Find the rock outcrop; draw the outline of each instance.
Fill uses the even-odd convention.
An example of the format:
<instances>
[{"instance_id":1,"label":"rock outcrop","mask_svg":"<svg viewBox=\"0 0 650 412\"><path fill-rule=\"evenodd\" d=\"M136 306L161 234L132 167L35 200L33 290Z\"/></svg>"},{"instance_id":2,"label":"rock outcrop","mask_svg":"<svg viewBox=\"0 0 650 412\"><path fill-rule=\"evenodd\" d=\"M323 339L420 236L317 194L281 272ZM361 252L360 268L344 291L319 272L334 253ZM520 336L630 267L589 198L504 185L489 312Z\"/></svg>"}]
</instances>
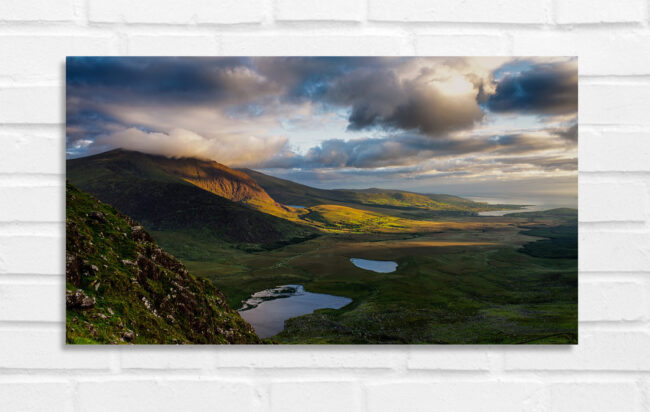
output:
<instances>
[{"instance_id":1,"label":"rock outcrop","mask_svg":"<svg viewBox=\"0 0 650 412\"><path fill-rule=\"evenodd\" d=\"M206 280L197 278L188 273L183 264L157 245L152 237L136 222L109 206L68 184L66 188L67 193L66 240L66 275L67 343L203 343L261 343L251 326L242 319L237 312L229 308L223 295Z\"/></svg>"}]
</instances>

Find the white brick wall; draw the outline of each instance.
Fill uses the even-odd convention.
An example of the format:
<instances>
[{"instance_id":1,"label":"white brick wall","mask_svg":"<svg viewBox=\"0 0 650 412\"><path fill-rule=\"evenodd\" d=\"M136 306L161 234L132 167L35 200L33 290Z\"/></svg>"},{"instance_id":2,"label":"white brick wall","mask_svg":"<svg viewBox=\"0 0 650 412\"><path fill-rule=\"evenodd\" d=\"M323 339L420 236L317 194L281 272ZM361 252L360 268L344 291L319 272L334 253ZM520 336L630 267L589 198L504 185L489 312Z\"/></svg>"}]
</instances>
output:
<instances>
[{"instance_id":1,"label":"white brick wall","mask_svg":"<svg viewBox=\"0 0 650 412\"><path fill-rule=\"evenodd\" d=\"M0 409L10 411L169 411L186 410L281 411L285 410L460 411L492 410L535 411L639 411L650 409L650 217L648 206L650 166L650 53L649 0L471 0L460 2L440 0L226 0L138 0L2 0L0 6L0 218ZM580 55L580 345L576 347L397 347L118 347L64 347L63 270L64 90L63 66L65 54L294 55L415 55Z\"/></svg>"}]
</instances>

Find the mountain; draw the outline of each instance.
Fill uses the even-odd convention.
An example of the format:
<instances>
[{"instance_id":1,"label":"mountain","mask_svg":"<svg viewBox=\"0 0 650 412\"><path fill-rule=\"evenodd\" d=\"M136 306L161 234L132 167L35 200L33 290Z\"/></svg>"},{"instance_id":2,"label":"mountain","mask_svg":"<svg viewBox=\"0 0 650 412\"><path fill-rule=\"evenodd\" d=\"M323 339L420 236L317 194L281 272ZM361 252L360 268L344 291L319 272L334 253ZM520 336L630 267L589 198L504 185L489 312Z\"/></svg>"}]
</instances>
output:
<instances>
[{"instance_id":1,"label":"mountain","mask_svg":"<svg viewBox=\"0 0 650 412\"><path fill-rule=\"evenodd\" d=\"M366 209L375 211L379 208L385 209L383 213L390 213L390 209L419 209L423 211L444 212L454 214L469 214L490 210L519 209L519 205L491 205L481 202L476 202L456 196L440 194L422 194L399 190L370 188L353 190L341 189L328 190L314 188L287 180L267 175L251 169L239 169L254 179L273 199L286 205L313 206L324 204L333 204Z\"/></svg>"},{"instance_id":2,"label":"mountain","mask_svg":"<svg viewBox=\"0 0 650 412\"><path fill-rule=\"evenodd\" d=\"M109 205L102 203L71 185L66 184L66 339L68 343L206 343L261 343L251 326L242 319L237 312L229 308L223 295L206 280L200 280L188 273L183 264L159 247L141 226Z\"/></svg>"},{"instance_id":3,"label":"mountain","mask_svg":"<svg viewBox=\"0 0 650 412\"><path fill-rule=\"evenodd\" d=\"M267 205L268 209L276 208L276 203L264 190L246 175L217 163L191 159L169 159L165 157L118 149L92 156L67 161L67 177L71 183L140 222L150 231L177 232L185 236L202 239L207 242L222 242L261 245L266 248L297 241L314 236L314 229L260 211L251 205Z\"/></svg>"},{"instance_id":4,"label":"mountain","mask_svg":"<svg viewBox=\"0 0 650 412\"><path fill-rule=\"evenodd\" d=\"M205 190L234 202L240 202L260 211L280 217L291 218L292 210L278 203L246 173L230 168L217 162L192 158L170 158L159 156L147 155L149 159L166 172Z\"/></svg>"}]
</instances>

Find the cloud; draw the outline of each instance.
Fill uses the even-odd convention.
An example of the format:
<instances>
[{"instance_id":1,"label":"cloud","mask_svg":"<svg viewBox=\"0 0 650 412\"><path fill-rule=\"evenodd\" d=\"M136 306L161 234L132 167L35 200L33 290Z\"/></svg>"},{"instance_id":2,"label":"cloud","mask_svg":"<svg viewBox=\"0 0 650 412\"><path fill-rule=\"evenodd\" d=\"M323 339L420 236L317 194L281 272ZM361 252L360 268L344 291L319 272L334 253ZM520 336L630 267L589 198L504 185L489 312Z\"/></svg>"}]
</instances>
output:
<instances>
[{"instance_id":1,"label":"cloud","mask_svg":"<svg viewBox=\"0 0 650 412\"><path fill-rule=\"evenodd\" d=\"M577 142L578 138L578 124L576 123L569 127L564 129L558 129L556 132L557 135L568 140L573 142Z\"/></svg>"},{"instance_id":2,"label":"cloud","mask_svg":"<svg viewBox=\"0 0 650 412\"><path fill-rule=\"evenodd\" d=\"M112 57L72 57L67 60L66 74L67 88L70 95L77 96L96 97L92 100L119 102L124 101L149 103L153 101L182 102L240 103L279 92L278 87L253 70L249 59L241 58L198 58L136 57L132 58Z\"/></svg>"},{"instance_id":3,"label":"cloud","mask_svg":"<svg viewBox=\"0 0 650 412\"><path fill-rule=\"evenodd\" d=\"M359 69L336 79L324 95L324 99L330 103L350 108L349 123L349 130L359 130L377 127L386 129L413 130L432 136L436 136L454 130L472 127L475 123L483 118L484 114L476 99L479 92L472 81L459 74L455 74L440 78L435 70L422 68L414 78L402 78L397 70L375 70Z\"/></svg>"},{"instance_id":4,"label":"cloud","mask_svg":"<svg viewBox=\"0 0 650 412\"><path fill-rule=\"evenodd\" d=\"M425 135L414 133L406 133L399 135L393 135L388 138L368 138L344 140L340 139L329 139L310 149L303 155L286 151L269 158L256 166L266 168L299 168L306 169L329 168L347 168L366 169L417 165L426 162L440 162L450 158L470 158L479 165L497 156L526 156L532 154L545 154L558 157L558 153L570 153L575 144L558 135L556 128L546 131L486 136L474 136L463 138L432 139Z\"/></svg>"},{"instance_id":5,"label":"cloud","mask_svg":"<svg viewBox=\"0 0 650 412\"><path fill-rule=\"evenodd\" d=\"M96 151L102 151L108 148L121 148L172 157L195 157L204 159L215 160L230 166L239 166L263 162L270 156L281 151L286 144L286 139L280 137L272 138L260 138L253 136L223 136L217 139L210 139L185 129L172 129L169 133L147 132L134 128L129 128L109 134L100 136L94 140L93 144Z\"/></svg>"},{"instance_id":6,"label":"cloud","mask_svg":"<svg viewBox=\"0 0 650 412\"><path fill-rule=\"evenodd\" d=\"M283 170L300 179L334 182L344 186L369 184L380 178L399 187L407 181L449 180L454 182L518 179L531 177L575 175L577 131L577 69L575 60L545 58L535 59L438 57L339 57L127 58L92 58L68 58L67 73L67 119L66 135L68 156L76 157L118 147L174 157L192 156L211 159L229 165Z\"/></svg>"},{"instance_id":7,"label":"cloud","mask_svg":"<svg viewBox=\"0 0 650 412\"><path fill-rule=\"evenodd\" d=\"M578 84L577 61L573 59L567 62L559 62L543 64L534 64L529 68L521 72L507 74L498 82L495 93L487 99L487 107L494 112L522 113L546 115L563 115L577 112L578 98Z\"/></svg>"}]
</instances>

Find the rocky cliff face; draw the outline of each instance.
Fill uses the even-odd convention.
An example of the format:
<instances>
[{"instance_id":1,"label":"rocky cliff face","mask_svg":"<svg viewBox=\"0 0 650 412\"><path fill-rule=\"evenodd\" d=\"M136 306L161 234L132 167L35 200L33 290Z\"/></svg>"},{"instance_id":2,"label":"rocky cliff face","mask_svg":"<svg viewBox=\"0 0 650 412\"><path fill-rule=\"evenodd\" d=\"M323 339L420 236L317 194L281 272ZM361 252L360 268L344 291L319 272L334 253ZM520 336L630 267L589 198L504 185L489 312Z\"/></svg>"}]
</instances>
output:
<instances>
[{"instance_id":1,"label":"rocky cliff face","mask_svg":"<svg viewBox=\"0 0 650 412\"><path fill-rule=\"evenodd\" d=\"M68 343L205 343L260 343L251 326L227 306L224 296L206 280L196 278L187 272L182 263L160 248L142 227L113 208L68 184L66 188L67 195L66 222L66 330Z\"/></svg>"}]
</instances>

